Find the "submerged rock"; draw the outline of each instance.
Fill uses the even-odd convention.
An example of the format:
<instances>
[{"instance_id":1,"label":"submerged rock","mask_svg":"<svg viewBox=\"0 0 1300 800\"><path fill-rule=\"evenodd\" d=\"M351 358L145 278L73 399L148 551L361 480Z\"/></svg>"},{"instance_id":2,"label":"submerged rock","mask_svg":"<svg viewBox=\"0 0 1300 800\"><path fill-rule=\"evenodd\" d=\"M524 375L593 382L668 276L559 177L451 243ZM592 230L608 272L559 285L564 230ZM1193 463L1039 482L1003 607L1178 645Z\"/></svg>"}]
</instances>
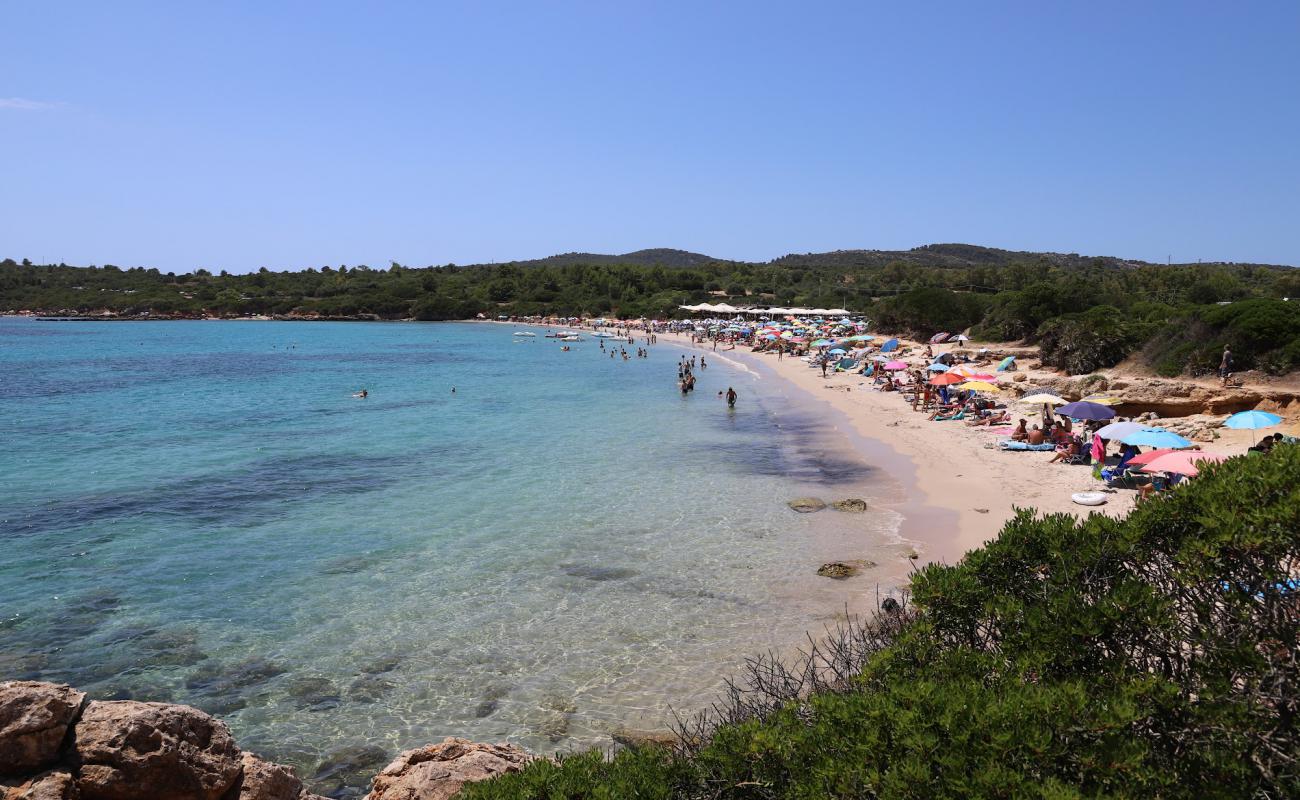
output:
<instances>
[{"instance_id":1,"label":"submerged rock","mask_svg":"<svg viewBox=\"0 0 1300 800\"><path fill-rule=\"evenodd\" d=\"M31 681L0 682L0 775L23 774L52 766L59 760L64 740L83 706L85 694L67 686Z\"/></svg>"},{"instance_id":2,"label":"submerged rock","mask_svg":"<svg viewBox=\"0 0 1300 800\"><path fill-rule=\"evenodd\" d=\"M657 748L670 749L676 746L679 737L669 731L659 731L641 730L623 727L617 727L610 732L611 737L615 743L630 749Z\"/></svg>"},{"instance_id":3,"label":"submerged rock","mask_svg":"<svg viewBox=\"0 0 1300 800\"><path fill-rule=\"evenodd\" d=\"M817 574L821 576L836 579L843 579L851 577L857 574L863 569L877 566L874 562L863 560L854 560L852 561L843 561L831 562L824 564L817 570Z\"/></svg>"},{"instance_id":4,"label":"submerged rock","mask_svg":"<svg viewBox=\"0 0 1300 800\"><path fill-rule=\"evenodd\" d=\"M468 782L477 781L520 770L531 758L527 752L511 744L490 745L449 737L441 743L403 752L374 778L368 800L449 800Z\"/></svg>"},{"instance_id":5,"label":"submerged rock","mask_svg":"<svg viewBox=\"0 0 1300 800\"><path fill-rule=\"evenodd\" d=\"M561 565L567 575L597 582L618 580L633 577L638 574L635 569L620 567L611 567L596 565Z\"/></svg>"},{"instance_id":6,"label":"submerged rock","mask_svg":"<svg viewBox=\"0 0 1300 800\"><path fill-rule=\"evenodd\" d=\"M326 710L336 707L341 701L341 696L336 686L329 679L318 676L301 676L291 680L288 685L288 692L297 708L303 710Z\"/></svg>"},{"instance_id":7,"label":"submerged rock","mask_svg":"<svg viewBox=\"0 0 1300 800\"><path fill-rule=\"evenodd\" d=\"M388 754L382 748L372 745L353 745L336 750L328 754L321 762L312 778L313 783L318 784L317 788L324 788L331 793L351 787L364 787L368 785L370 775L388 760Z\"/></svg>"},{"instance_id":8,"label":"submerged rock","mask_svg":"<svg viewBox=\"0 0 1300 800\"><path fill-rule=\"evenodd\" d=\"M825 509L827 505L824 501L813 497L802 497L790 501L786 504L793 510L800 513L811 513Z\"/></svg>"},{"instance_id":9,"label":"submerged rock","mask_svg":"<svg viewBox=\"0 0 1300 800\"><path fill-rule=\"evenodd\" d=\"M141 787L149 787L150 796L181 800L217 800L235 784L242 772L239 751L226 725L189 706L128 701L90 702L76 726L73 754L80 793L87 800L135 800Z\"/></svg>"},{"instance_id":10,"label":"submerged rock","mask_svg":"<svg viewBox=\"0 0 1300 800\"><path fill-rule=\"evenodd\" d=\"M865 513L868 509L868 505L865 500L854 498L849 498L842 500L835 501L830 505L837 510L842 512L855 513Z\"/></svg>"}]
</instances>

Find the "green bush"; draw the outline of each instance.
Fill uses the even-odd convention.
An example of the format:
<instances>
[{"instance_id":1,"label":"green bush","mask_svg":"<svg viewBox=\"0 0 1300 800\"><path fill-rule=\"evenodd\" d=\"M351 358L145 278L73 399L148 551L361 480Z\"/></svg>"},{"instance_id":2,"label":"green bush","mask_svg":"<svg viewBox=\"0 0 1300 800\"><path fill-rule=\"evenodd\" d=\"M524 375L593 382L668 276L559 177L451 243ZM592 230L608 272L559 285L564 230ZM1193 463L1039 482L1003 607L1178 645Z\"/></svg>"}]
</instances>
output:
<instances>
[{"instance_id":1,"label":"green bush","mask_svg":"<svg viewBox=\"0 0 1300 800\"><path fill-rule=\"evenodd\" d=\"M1125 321L1123 313L1113 306L1098 306L1086 312L1056 318L1044 323L1037 332L1043 364L1066 370L1071 375L1087 373L1117 364L1125 358L1140 339L1143 326Z\"/></svg>"},{"instance_id":2,"label":"green bush","mask_svg":"<svg viewBox=\"0 0 1300 800\"><path fill-rule=\"evenodd\" d=\"M937 288L919 288L878 302L872 309L872 318L879 329L889 331L902 331L917 337L927 337L939 331L954 332L965 330L980 320L987 302L983 296Z\"/></svg>"},{"instance_id":3,"label":"green bush","mask_svg":"<svg viewBox=\"0 0 1300 800\"><path fill-rule=\"evenodd\" d=\"M1126 518L1016 515L993 541L953 566L929 564L911 581L918 614L863 663L855 678L774 708L733 696L727 722L676 754L626 750L607 760L595 753L531 765L521 774L466 787L469 800L517 798L994 798L1049 797L1275 798L1300 796L1300 624L1300 595L1286 583L1300 558L1300 447L1281 446L1268 456L1239 458L1206 467L1198 479L1139 507Z\"/></svg>"}]
</instances>

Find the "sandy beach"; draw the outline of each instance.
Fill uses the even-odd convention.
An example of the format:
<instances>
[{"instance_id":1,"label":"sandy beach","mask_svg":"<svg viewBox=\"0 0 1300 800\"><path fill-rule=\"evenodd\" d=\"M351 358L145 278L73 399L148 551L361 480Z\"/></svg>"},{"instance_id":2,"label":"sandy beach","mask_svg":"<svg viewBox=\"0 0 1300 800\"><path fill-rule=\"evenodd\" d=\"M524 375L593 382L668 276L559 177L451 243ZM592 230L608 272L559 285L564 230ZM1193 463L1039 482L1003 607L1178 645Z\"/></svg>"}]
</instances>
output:
<instances>
[{"instance_id":1,"label":"sandy beach","mask_svg":"<svg viewBox=\"0 0 1300 800\"><path fill-rule=\"evenodd\" d=\"M755 353L747 346L713 351L712 343L696 344L685 334L659 333L661 339L748 364L766 378L784 381L838 413L827 415L828 425L849 427L843 433L872 463L886 467L899 481L903 489L896 509L904 516L903 536L916 543L921 562L936 561L950 563L994 537L1018 509L1032 508L1041 514L1064 513L1082 518L1094 512L1120 518L1133 508L1137 493L1123 490L1108 492L1104 506L1080 506L1071 500L1073 493L1098 491L1104 488L1088 467L1050 463L1051 452L1003 452L995 444L1007 435L958 421L933 422L924 413L914 412L898 393L875 391L870 379L854 373L834 373L824 378L819 371L796 357L778 359L775 353ZM1220 430L1218 439L1202 447L1206 452L1240 455L1253 443L1251 431ZM1053 373L1030 371L1026 384L1050 379ZM1293 421L1264 433L1279 431L1293 435L1300 427ZM1029 409L1012 402L1012 411L1017 417ZM904 347L922 348L920 343L904 341Z\"/></svg>"}]
</instances>

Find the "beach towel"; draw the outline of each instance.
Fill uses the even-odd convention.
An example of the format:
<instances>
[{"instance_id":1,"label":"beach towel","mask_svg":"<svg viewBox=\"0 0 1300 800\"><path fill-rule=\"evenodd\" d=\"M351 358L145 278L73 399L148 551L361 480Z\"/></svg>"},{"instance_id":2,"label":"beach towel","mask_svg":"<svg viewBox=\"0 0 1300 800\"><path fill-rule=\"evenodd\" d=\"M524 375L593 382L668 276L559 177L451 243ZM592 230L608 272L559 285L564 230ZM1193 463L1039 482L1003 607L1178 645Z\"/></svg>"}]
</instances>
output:
<instances>
[{"instance_id":1,"label":"beach towel","mask_svg":"<svg viewBox=\"0 0 1300 800\"><path fill-rule=\"evenodd\" d=\"M1105 447L1100 436L1094 433L1091 448L1091 457L1094 462L1103 462L1105 458Z\"/></svg>"},{"instance_id":2,"label":"beach towel","mask_svg":"<svg viewBox=\"0 0 1300 800\"><path fill-rule=\"evenodd\" d=\"M1019 442L1008 440L999 442L998 445L1001 449L1008 451L1051 451L1056 447L1050 443L1045 443L1037 445L1031 445L1025 442Z\"/></svg>"}]
</instances>

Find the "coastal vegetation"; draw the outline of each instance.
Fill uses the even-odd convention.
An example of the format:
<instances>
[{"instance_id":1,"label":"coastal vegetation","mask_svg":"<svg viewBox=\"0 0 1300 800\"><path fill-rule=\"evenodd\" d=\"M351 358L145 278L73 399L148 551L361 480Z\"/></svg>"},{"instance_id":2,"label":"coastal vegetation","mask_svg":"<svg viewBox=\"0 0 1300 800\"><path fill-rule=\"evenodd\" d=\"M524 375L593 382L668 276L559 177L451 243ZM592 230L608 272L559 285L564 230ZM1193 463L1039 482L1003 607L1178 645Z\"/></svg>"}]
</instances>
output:
<instances>
[{"instance_id":1,"label":"coastal vegetation","mask_svg":"<svg viewBox=\"0 0 1300 800\"><path fill-rule=\"evenodd\" d=\"M915 574L910 605L890 609L866 624L842 626L795 665L761 657L710 715L682 722L677 748L638 747L608 757L596 752L534 762L521 772L465 788L466 800L541 798L963 798L1054 797L1280 798L1300 796L1300 595L1295 578L1300 566L1300 448L1284 445L1265 455L1205 466L1198 480L1142 505L1126 518L1016 515L993 541L951 566L931 564Z\"/></svg>"},{"instance_id":2,"label":"coastal vegetation","mask_svg":"<svg viewBox=\"0 0 1300 800\"><path fill-rule=\"evenodd\" d=\"M180 275L141 267L44 265L0 260L0 310L132 316L273 315L293 317L444 320L491 316L560 315L664 318L679 315L678 305L701 301L848 308L868 315L879 330L926 336L939 331L969 330L979 340L1040 342L1046 362L1080 375L1134 356L1165 376L1212 372L1225 345L1233 347L1237 369L1259 369L1276 375L1300 368L1300 306L1286 298L1300 296L1300 272L1288 267L1247 264L1153 264L1071 254L1014 252L966 245L931 245L908 251L845 251L785 256L766 263L726 261L677 250L647 250L620 256L574 253L532 261L466 266L325 266L290 272L260 271L238 275L204 269Z\"/></svg>"}]
</instances>

